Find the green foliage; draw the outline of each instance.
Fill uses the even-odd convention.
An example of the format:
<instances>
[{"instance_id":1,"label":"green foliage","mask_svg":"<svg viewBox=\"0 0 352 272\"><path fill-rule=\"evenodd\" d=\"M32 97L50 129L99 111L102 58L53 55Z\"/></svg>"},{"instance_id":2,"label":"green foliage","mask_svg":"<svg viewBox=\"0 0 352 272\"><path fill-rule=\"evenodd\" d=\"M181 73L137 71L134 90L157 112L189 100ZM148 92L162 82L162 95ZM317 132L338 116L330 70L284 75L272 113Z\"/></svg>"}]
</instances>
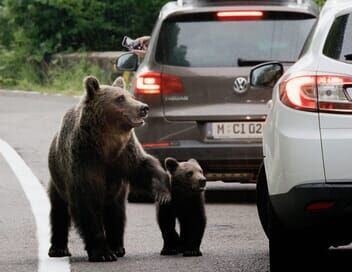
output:
<instances>
[{"instance_id":1,"label":"green foliage","mask_svg":"<svg viewBox=\"0 0 352 272\"><path fill-rule=\"evenodd\" d=\"M47 69L51 54L59 52L86 51L101 51L120 50L123 36L127 35L134 37L150 34L154 23L161 7L168 0L151 0L145 1L133 0L16 0L0 0L0 85L18 85L20 81L46 84L49 77Z\"/></svg>"},{"instance_id":2,"label":"green foliage","mask_svg":"<svg viewBox=\"0 0 352 272\"><path fill-rule=\"evenodd\" d=\"M22 69L21 74L19 74L15 84L12 82L0 82L4 87L20 89L31 91L36 91L48 93L54 93L58 92L69 95L81 95L83 91L82 82L83 78L88 75L95 75L102 84L111 84L110 74L104 72L98 65L88 62L86 58L82 58L79 62L69 65L62 66L61 63L56 64L52 64L46 75L45 80L38 80L37 74L30 66L26 66Z\"/></svg>"},{"instance_id":3,"label":"green foliage","mask_svg":"<svg viewBox=\"0 0 352 272\"><path fill-rule=\"evenodd\" d=\"M165 0L151 0L147 1L133 0L20 0L3 0L3 6L4 12L2 17L14 30L13 40L15 43L28 42L27 46L39 49L45 53L50 53L74 49L78 49L97 50L98 51L119 49L122 37L126 34L133 36L146 35L150 32L162 4L166 2Z\"/></svg>"},{"instance_id":4,"label":"green foliage","mask_svg":"<svg viewBox=\"0 0 352 272\"><path fill-rule=\"evenodd\" d=\"M323 6L323 4L327 1L325 0L314 0L316 1L318 5Z\"/></svg>"},{"instance_id":5,"label":"green foliage","mask_svg":"<svg viewBox=\"0 0 352 272\"><path fill-rule=\"evenodd\" d=\"M169 0L150 0L146 1L136 0L0 0L0 86L11 86L31 88L41 86L47 87L51 84L59 88L67 89L68 85L64 83L66 78L68 82L73 83L65 77L72 75L78 76L73 80L79 83L85 72L90 72L98 75L100 71L93 65L88 69L88 64L72 67L73 71L67 72L67 69L56 67L52 73L48 67L51 54L59 52L86 51L104 51L121 49L121 41L124 35L134 37L148 35L151 31L160 9ZM321 6L325 0L316 0Z\"/></svg>"}]
</instances>

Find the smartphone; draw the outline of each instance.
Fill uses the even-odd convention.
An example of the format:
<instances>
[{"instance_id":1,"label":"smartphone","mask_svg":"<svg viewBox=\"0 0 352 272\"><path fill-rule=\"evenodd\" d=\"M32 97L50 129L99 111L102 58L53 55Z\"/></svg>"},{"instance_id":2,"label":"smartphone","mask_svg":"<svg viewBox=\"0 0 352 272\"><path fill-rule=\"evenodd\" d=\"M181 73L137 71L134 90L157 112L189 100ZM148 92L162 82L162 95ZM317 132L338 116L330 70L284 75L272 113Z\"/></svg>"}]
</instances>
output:
<instances>
[{"instance_id":1,"label":"smartphone","mask_svg":"<svg viewBox=\"0 0 352 272\"><path fill-rule=\"evenodd\" d=\"M127 36L124 36L122 43L122 46L130 50L137 49L141 49L141 47L140 43L135 40L134 40Z\"/></svg>"}]
</instances>

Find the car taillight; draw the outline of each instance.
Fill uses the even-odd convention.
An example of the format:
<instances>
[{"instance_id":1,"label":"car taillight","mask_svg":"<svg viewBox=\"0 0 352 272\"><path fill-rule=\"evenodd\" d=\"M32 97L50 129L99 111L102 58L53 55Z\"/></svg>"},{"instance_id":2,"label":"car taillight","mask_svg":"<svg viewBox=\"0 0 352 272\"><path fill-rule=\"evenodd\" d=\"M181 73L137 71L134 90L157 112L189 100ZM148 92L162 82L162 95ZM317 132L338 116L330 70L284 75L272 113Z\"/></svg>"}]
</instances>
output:
<instances>
[{"instance_id":1,"label":"car taillight","mask_svg":"<svg viewBox=\"0 0 352 272\"><path fill-rule=\"evenodd\" d=\"M335 75L319 75L315 76L302 76L291 78L281 83L280 88L280 100L286 105L297 110L310 111L333 112L340 113L338 112L352 113L352 78L350 77Z\"/></svg>"},{"instance_id":2,"label":"car taillight","mask_svg":"<svg viewBox=\"0 0 352 272\"><path fill-rule=\"evenodd\" d=\"M141 145L145 148L159 148L168 147L172 144L169 142L160 142L158 143L146 143Z\"/></svg>"},{"instance_id":3,"label":"car taillight","mask_svg":"<svg viewBox=\"0 0 352 272\"><path fill-rule=\"evenodd\" d=\"M161 75L160 73L148 72L137 77L136 82L135 94L160 94L161 90Z\"/></svg>"},{"instance_id":4,"label":"car taillight","mask_svg":"<svg viewBox=\"0 0 352 272\"><path fill-rule=\"evenodd\" d=\"M148 72L138 76L136 80L135 94L150 95L154 95L162 93L165 94L182 94L184 91L182 80L178 77L174 75L165 74L156 72Z\"/></svg>"},{"instance_id":5,"label":"car taillight","mask_svg":"<svg viewBox=\"0 0 352 272\"><path fill-rule=\"evenodd\" d=\"M248 11L225 11L217 12L217 18L220 20L227 20L246 19L257 19L262 17L263 16L263 12L261 11L250 11L246 10Z\"/></svg>"},{"instance_id":6,"label":"car taillight","mask_svg":"<svg viewBox=\"0 0 352 272\"><path fill-rule=\"evenodd\" d=\"M332 75L326 75L317 77L318 99L319 110L322 112L350 113L352 113L352 102L351 98L352 92L352 79L351 77Z\"/></svg>"},{"instance_id":7,"label":"car taillight","mask_svg":"<svg viewBox=\"0 0 352 272\"><path fill-rule=\"evenodd\" d=\"M316 81L315 76L303 76L299 77L295 77L283 82L280 87L280 97L282 102L286 105L292 108L299 109L297 110L316 111L317 109L317 100L316 89L315 84L316 86Z\"/></svg>"}]
</instances>

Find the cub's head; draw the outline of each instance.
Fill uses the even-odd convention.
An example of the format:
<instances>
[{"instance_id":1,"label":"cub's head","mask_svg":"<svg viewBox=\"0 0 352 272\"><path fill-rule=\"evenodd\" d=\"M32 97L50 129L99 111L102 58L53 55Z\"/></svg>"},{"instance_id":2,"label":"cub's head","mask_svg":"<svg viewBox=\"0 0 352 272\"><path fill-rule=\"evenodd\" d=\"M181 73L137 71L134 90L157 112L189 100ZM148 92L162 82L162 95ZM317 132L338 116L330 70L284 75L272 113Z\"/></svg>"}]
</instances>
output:
<instances>
[{"instance_id":1,"label":"cub's head","mask_svg":"<svg viewBox=\"0 0 352 272\"><path fill-rule=\"evenodd\" d=\"M171 176L172 188L178 188L194 192L203 192L206 186L206 179L204 176L203 171L198 162L194 159L190 159L184 162L179 162L173 158L166 158L164 163L166 169L170 172Z\"/></svg>"},{"instance_id":2,"label":"cub's head","mask_svg":"<svg viewBox=\"0 0 352 272\"><path fill-rule=\"evenodd\" d=\"M110 126L117 126L122 128L129 129L140 126L144 124L144 119L147 117L149 109L148 105L136 100L128 91L124 89L124 83L120 80L116 80L112 86L104 85L100 85L99 81L94 76L88 76L83 81L85 92L84 102L87 107L90 108L91 114L99 118L101 122L105 122Z\"/></svg>"}]
</instances>

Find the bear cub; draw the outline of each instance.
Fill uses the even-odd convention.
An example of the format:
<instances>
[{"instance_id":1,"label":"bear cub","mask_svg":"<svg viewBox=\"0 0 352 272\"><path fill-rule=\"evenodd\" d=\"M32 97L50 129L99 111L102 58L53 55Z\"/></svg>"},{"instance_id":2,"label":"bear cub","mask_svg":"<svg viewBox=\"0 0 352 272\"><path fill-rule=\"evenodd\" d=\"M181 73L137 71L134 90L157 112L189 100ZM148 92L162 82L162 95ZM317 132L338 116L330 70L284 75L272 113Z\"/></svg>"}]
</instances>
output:
<instances>
[{"instance_id":1,"label":"bear cub","mask_svg":"<svg viewBox=\"0 0 352 272\"><path fill-rule=\"evenodd\" d=\"M173 158L165 158L165 167L171 175L171 202L167 203L157 203L157 219L163 238L164 244L160 254L163 255L175 255L182 252L184 256L202 256L200 246L206 225L206 217L205 208L204 191L206 184L206 178L204 177L202 169L197 161L194 158L184 162L179 162ZM180 228L180 236L176 231L176 218L179 222Z\"/></svg>"}]
</instances>

